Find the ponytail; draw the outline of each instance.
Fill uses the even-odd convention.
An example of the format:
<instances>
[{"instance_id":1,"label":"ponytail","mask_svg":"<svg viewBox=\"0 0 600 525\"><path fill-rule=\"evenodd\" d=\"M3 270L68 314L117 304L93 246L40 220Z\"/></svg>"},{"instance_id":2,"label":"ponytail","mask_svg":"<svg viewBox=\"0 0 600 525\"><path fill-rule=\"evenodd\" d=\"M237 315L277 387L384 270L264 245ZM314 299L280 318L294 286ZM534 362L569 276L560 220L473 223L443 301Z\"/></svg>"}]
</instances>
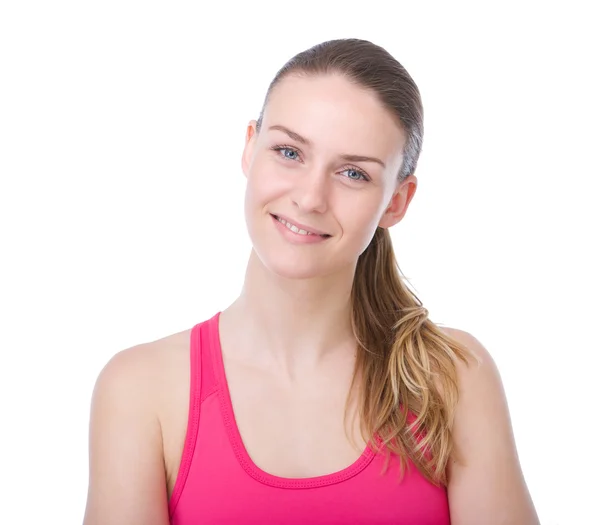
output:
<instances>
[{"instance_id":1,"label":"ponytail","mask_svg":"<svg viewBox=\"0 0 600 525\"><path fill-rule=\"evenodd\" d=\"M444 333L428 317L428 312L416 295L408 288L397 264L389 231L378 228L371 242L358 261L352 289L352 325L358 348L353 384L359 387L360 397L359 410L362 436L371 446L375 446L375 435L379 438L388 456L395 454L401 459L401 471L407 466L407 460L411 460L428 480L438 485L447 483L445 471L452 450L451 431L453 415L458 398L458 390L455 362L458 358L466 363L469 351Z\"/></svg>"}]
</instances>

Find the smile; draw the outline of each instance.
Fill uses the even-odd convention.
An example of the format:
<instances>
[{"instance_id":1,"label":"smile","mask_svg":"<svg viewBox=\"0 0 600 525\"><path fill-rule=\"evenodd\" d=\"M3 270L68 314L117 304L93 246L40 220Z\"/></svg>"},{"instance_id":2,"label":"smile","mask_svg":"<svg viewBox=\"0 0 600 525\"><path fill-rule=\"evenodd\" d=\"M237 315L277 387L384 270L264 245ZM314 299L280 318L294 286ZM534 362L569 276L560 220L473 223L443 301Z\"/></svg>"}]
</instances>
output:
<instances>
[{"instance_id":1,"label":"smile","mask_svg":"<svg viewBox=\"0 0 600 525\"><path fill-rule=\"evenodd\" d=\"M331 236L328 234L323 234L304 229L294 224L289 222L282 218L276 215L271 214L274 219L275 219L289 230L295 233L302 236L312 236L316 237L327 238Z\"/></svg>"},{"instance_id":2,"label":"smile","mask_svg":"<svg viewBox=\"0 0 600 525\"><path fill-rule=\"evenodd\" d=\"M317 235L313 233L306 230L301 229L294 225L276 216L277 220L283 224L289 229L294 232L303 235Z\"/></svg>"}]
</instances>

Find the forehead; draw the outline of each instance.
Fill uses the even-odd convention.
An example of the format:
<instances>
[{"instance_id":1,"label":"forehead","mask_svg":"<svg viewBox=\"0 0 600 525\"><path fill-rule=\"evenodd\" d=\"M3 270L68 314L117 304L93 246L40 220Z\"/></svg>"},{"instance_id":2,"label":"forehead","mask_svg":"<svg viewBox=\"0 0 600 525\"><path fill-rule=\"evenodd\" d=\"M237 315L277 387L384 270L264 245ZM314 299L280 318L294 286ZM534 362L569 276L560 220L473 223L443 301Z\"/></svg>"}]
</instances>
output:
<instances>
[{"instance_id":1,"label":"forehead","mask_svg":"<svg viewBox=\"0 0 600 525\"><path fill-rule=\"evenodd\" d=\"M377 98L376 95L338 75L300 76L290 75L280 81L271 93L263 117L264 126L267 130L270 125L279 124L286 126L311 141L317 148L339 153L377 155L392 163L401 153L405 138L405 134L390 113Z\"/></svg>"}]
</instances>

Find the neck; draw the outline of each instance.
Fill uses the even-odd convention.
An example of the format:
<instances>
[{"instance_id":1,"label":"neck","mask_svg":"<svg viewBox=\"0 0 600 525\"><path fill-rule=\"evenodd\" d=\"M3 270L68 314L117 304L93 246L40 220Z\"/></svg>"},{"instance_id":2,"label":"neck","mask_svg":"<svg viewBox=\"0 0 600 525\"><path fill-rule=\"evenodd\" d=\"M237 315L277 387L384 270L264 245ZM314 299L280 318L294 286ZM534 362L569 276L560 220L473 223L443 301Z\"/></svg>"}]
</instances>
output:
<instances>
[{"instance_id":1,"label":"neck","mask_svg":"<svg viewBox=\"0 0 600 525\"><path fill-rule=\"evenodd\" d=\"M292 376L304 369L311 369L330 357L343 353L354 355L355 341L351 327L351 295L354 267L335 275L308 279L290 279L279 276L267 269L252 249L248 264L242 294L223 313L245 349L248 358L284 370Z\"/></svg>"}]
</instances>

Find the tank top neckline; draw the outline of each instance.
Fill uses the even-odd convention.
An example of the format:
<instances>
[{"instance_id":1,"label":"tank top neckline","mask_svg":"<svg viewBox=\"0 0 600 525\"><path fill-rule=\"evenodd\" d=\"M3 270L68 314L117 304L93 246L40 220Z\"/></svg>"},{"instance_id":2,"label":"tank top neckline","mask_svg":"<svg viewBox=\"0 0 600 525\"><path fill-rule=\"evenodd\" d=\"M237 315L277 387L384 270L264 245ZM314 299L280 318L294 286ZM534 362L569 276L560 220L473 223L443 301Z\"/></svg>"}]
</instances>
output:
<instances>
[{"instance_id":1,"label":"tank top neckline","mask_svg":"<svg viewBox=\"0 0 600 525\"><path fill-rule=\"evenodd\" d=\"M249 455L242 440L236 421L225 371L219 328L220 310L214 316L209 326L210 338L214 376L217 383L217 389L221 411L229 440L235 454L241 466L247 474L256 480L264 484L275 487L292 489L321 487L342 482L356 475L366 468L376 456L369 443L357 460L347 467L334 473L305 478L292 478L282 477L268 473L256 465Z\"/></svg>"}]
</instances>

